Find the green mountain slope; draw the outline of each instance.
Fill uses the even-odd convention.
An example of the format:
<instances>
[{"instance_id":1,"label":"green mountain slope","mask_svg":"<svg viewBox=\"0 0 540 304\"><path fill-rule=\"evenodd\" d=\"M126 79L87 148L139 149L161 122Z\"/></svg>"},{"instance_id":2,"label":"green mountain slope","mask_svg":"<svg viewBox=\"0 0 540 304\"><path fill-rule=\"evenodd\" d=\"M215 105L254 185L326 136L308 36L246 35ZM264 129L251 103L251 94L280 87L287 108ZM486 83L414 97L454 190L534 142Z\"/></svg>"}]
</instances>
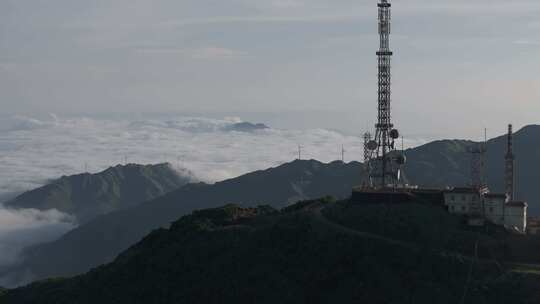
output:
<instances>
[{"instance_id":1,"label":"green mountain slope","mask_svg":"<svg viewBox=\"0 0 540 304\"><path fill-rule=\"evenodd\" d=\"M469 149L475 145L475 142L460 140L443 140L429 143L425 145L405 151L407 158L407 163L405 169L406 174L413 184L417 184L426 187L438 187L446 185L457 185L461 186L469 182L470 178L470 158Z\"/></svg>"},{"instance_id":2,"label":"green mountain slope","mask_svg":"<svg viewBox=\"0 0 540 304\"><path fill-rule=\"evenodd\" d=\"M75 278L44 281L10 291L0 297L0 302L7 304L39 303L43 304L130 303L417 303L539 303L539 276L515 274L500 268L496 263L468 255L477 242L481 247L497 251L498 235L470 231L455 218L436 207L413 204L405 206L387 205L382 209L398 208L389 214L381 212L380 206L366 208L346 202L336 203L324 200L307 203L279 212L269 207L243 209L234 205L196 212L177 221L168 229L157 229L139 243L120 255L114 262ZM410 230L399 234L398 230L382 235L348 225L362 223L367 219L386 222L389 227L432 228L424 233L434 232L431 238L412 240ZM443 236L445 240L436 240L436 236Z\"/></svg>"},{"instance_id":3,"label":"green mountain slope","mask_svg":"<svg viewBox=\"0 0 540 304\"><path fill-rule=\"evenodd\" d=\"M470 141L454 140L444 140L434 142L406 151L408 160L406 168L406 174L413 183L425 186L439 187L448 185L461 186L470 184L470 172L471 156L468 152L476 143ZM540 164L540 125L530 125L516 132L514 136L514 148L516 156L516 198L522 200L526 200L529 204L529 212L534 215L540 215L540 194L537 190L537 182L540 178L540 172L538 164ZM489 140L487 144L486 167L487 181L492 191L499 192L504 192L504 156L506 152L506 135Z\"/></svg>"},{"instance_id":4,"label":"green mountain slope","mask_svg":"<svg viewBox=\"0 0 540 304\"><path fill-rule=\"evenodd\" d=\"M55 209L76 216L79 221L83 223L88 221L99 215L106 214L110 212L135 206L145 201L161 196L186 184L192 179L188 176L181 176L177 173L167 164L157 165L129 165L112 167L102 172L95 174L83 174L71 176L65 176L49 184L34 190L22 194L4 204L8 208L32 208L41 210Z\"/></svg>"},{"instance_id":5,"label":"green mountain slope","mask_svg":"<svg viewBox=\"0 0 540 304\"><path fill-rule=\"evenodd\" d=\"M0 283L8 281L11 287L16 282L25 282L28 278L41 279L53 276L75 275L87 271L92 267L111 261L121 252L137 242L154 229L165 226L182 216L196 209L216 207L228 203L236 203L248 205L269 204L275 207L282 207L299 200L331 195L341 198L349 197L352 186L359 184L364 171L362 165L358 163L345 164L341 162L325 164L315 161L296 161L276 168L255 172L233 179L211 185L203 184L191 184L158 198L135 207L105 215L77 228L54 242L30 248L23 254L25 262L16 268L3 273L0 277Z\"/></svg>"}]
</instances>

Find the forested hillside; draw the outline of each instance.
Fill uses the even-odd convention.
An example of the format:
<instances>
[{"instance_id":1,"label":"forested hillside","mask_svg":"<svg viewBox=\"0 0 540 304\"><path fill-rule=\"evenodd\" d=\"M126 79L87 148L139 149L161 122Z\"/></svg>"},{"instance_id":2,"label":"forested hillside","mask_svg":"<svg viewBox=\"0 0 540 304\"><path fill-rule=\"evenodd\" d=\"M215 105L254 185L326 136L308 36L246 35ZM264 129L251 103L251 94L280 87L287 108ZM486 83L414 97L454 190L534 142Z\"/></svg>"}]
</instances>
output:
<instances>
[{"instance_id":1,"label":"forested hillside","mask_svg":"<svg viewBox=\"0 0 540 304\"><path fill-rule=\"evenodd\" d=\"M336 203L328 199L302 203L279 211L269 207L247 208L231 205L221 208L198 211L177 221L168 229L160 229L153 232L142 241L123 253L112 263L75 278L44 281L11 291L0 297L1 302L7 304L39 303L43 304L128 303L416 303L539 303L540 278L536 275L517 273L503 267L487 256L490 252L496 255L503 254L497 244L504 233L496 230L491 233L469 230L459 219L444 212L439 207L416 204L397 205L359 206L346 201ZM390 229L382 234L369 223L384 222ZM416 229L426 229L419 238L415 238Z\"/></svg>"}]
</instances>

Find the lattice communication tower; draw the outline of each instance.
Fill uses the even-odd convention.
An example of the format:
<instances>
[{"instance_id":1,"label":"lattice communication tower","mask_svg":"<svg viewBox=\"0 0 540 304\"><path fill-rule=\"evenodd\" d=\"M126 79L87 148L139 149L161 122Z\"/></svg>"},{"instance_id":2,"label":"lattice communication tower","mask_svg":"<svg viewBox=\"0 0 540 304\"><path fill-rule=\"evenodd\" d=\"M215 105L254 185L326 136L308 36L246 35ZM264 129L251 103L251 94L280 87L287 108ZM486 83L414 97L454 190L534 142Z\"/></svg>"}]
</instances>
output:
<instances>
[{"instance_id":1,"label":"lattice communication tower","mask_svg":"<svg viewBox=\"0 0 540 304\"><path fill-rule=\"evenodd\" d=\"M370 180L371 186L384 188L396 186L399 184L401 176L401 169L405 162L404 156L395 149L395 142L400 136L399 131L395 129L391 119L391 58L393 53L390 49L391 17L391 4L386 0L381 0L378 4L378 25L380 40L380 47L377 53L378 59L378 119L374 139L369 142L368 147L370 154L370 161L369 165L370 169Z\"/></svg>"},{"instance_id":2,"label":"lattice communication tower","mask_svg":"<svg viewBox=\"0 0 540 304\"><path fill-rule=\"evenodd\" d=\"M515 180L515 156L513 150L513 127L511 124L508 126L507 145L507 152L505 156L505 189L508 201L510 202L514 201L515 197L515 186L514 188Z\"/></svg>"}]
</instances>

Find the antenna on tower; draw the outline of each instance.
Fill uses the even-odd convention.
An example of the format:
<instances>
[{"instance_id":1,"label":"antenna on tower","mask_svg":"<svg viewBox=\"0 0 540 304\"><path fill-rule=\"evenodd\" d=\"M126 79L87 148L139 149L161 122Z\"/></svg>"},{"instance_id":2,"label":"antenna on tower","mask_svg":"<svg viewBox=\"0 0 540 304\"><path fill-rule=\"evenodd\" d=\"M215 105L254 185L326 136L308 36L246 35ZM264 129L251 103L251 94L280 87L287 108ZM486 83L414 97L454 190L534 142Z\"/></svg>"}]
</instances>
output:
<instances>
[{"instance_id":1,"label":"antenna on tower","mask_svg":"<svg viewBox=\"0 0 540 304\"><path fill-rule=\"evenodd\" d=\"M364 136L364 162L365 164L369 164L371 156L373 149L372 149L375 145L372 140L372 136L370 132L365 132L363 138Z\"/></svg>"},{"instance_id":2,"label":"antenna on tower","mask_svg":"<svg viewBox=\"0 0 540 304\"><path fill-rule=\"evenodd\" d=\"M515 156L513 150L513 125L509 123L508 127L507 144L507 152L505 156L505 189L508 203L514 201L515 197Z\"/></svg>"},{"instance_id":3,"label":"antenna on tower","mask_svg":"<svg viewBox=\"0 0 540 304\"><path fill-rule=\"evenodd\" d=\"M484 187L486 188L488 187L487 182L486 174L487 168L487 161L488 141L488 129L486 128L484 128L484 140L482 158L482 177L482 182Z\"/></svg>"},{"instance_id":4,"label":"antenna on tower","mask_svg":"<svg viewBox=\"0 0 540 304\"><path fill-rule=\"evenodd\" d=\"M303 147L300 145L298 145L298 160L302 160L302 151Z\"/></svg>"},{"instance_id":5,"label":"antenna on tower","mask_svg":"<svg viewBox=\"0 0 540 304\"><path fill-rule=\"evenodd\" d=\"M484 141L475 145L475 146L470 149L471 157L471 186L476 189L480 191L484 191L488 188L485 179L485 158L487 150L487 129L484 129Z\"/></svg>"},{"instance_id":6,"label":"antenna on tower","mask_svg":"<svg viewBox=\"0 0 540 304\"><path fill-rule=\"evenodd\" d=\"M342 145L341 152L341 159L344 164L345 162L345 155L346 149L345 151L344 145Z\"/></svg>"}]
</instances>

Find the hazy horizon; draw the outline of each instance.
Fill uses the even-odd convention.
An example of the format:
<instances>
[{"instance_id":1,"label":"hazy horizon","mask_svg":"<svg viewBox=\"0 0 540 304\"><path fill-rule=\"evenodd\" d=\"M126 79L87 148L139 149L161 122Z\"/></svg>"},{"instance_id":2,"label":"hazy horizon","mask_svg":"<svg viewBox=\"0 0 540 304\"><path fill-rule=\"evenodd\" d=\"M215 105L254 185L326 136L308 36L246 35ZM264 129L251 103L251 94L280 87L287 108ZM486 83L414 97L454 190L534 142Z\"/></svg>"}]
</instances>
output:
<instances>
[{"instance_id":1,"label":"hazy horizon","mask_svg":"<svg viewBox=\"0 0 540 304\"><path fill-rule=\"evenodd\" d=\"M359 134L376 119L376 51L378 47L376 1L325 0L183 1L100 1L62 0L53 2L7 0L0 3L0 81L2 113L32 116L38 113L74 114L121 113L199 113L203 116L226 112L246 119L274 123L284 128L321 127ZM395 53L393 61L393 118L403 135L481 139L484 127L494 134L500 133L510 121L517 126L539 123L536 113L540 113L540 78L536 72L540 67L540 40L538 36L540 3L530 0L505 1L499 0L464 1L460 0L414 0L406 2L393 1L393 27L391 47Z\"/></svg>"}]
</instances>

